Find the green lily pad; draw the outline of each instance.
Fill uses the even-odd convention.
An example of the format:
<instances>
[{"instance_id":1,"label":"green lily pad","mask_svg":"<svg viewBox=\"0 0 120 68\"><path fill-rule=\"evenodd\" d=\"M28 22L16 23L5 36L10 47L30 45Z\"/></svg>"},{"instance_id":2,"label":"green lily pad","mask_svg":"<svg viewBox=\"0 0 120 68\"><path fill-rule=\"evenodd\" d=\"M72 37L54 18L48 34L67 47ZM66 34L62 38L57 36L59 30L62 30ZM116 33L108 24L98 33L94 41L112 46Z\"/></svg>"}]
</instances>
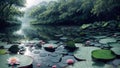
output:
<instances>
[{"instance_id":1,"label":"green lily pad","mask_svg":"<svg viewBox=\"0 0 120 68\"><path fill-rule=\"evenodd\" d=\"M92 25L90 24L84 24L79 28L81 29L85 29L89 27L90 26Z\"/></svg>"},{"instance_id":2,"label":"green lily pad","mask_svg":"<svg viewBox=\"0 0 120 68\"><path fill-rule=\"evenodd\" d=\"M118 43L110 43L108 44L112 47L120 47L120 44Z\"/></svg>"},{"instance_id":3,"label":"green lily pad","mask_svg":"<svg viewBox=\"0 0 120 68\"><path fill-rule=\"evenodd\" d=\"M4 55L0 55L0 61L3 61L1 62L0 63L0 68L10 68L12 67L9 67L8 62L7 60L11 57L17 57L19 60L20 64L15 67L16 68L28 66L32 64L33 60L31 57L23 55L15 55L11 54L13 55L8 54Z\"/></svg>"},{"instance_id":4,"label":"green lily pad","mask_svg":"<svg viewBox=\"0 0 120 68\"><path fill-rule=\"evenodd\" d=\"M0 49L0 55L6 54L6 50L4 49Z\"/></svg>"},{"instance_id":5,"label":"green lily pad","mask_svg":"<svg viewBox=\"0 0 120 68\"><path fill-rule=\"evenodd\" d=\"M114 59L116 57L112 52L111 50L99 49L97 50L92 51L92 57L96 59L107 60Z\"/></svg>"},{"instance_id":6,"label":"green lily pad","mask_svg":"<svg viewBox=\"0 0 120 68\"><path fill-rule=\"evenodd\" d=\"M75 57L79 59L81 59L92 60L91 53L93 50L99 49L101 48L95 47L79 47L79 48L74 54Z\"/></svg>"},{"instance_id":7,"label":"green lily pad","mask_svg":"<svg viewBox=\"0 0 120 68\"><path fill-rule=\"evenodd\" d=\"M111 48L111 49L115 54L120 56L120 47L113 47L115 48Z\"/></svg>"},{"instance_id":8,"label":"green lily pad","mask_svg":"<svg viewBox=\"0 0 120 68\"><path fill-rule=\"evenodd\" d=\"M118 42L117 41L115 38L111 38L110 37L102 39L101 40L100 38L99 43L105 44L114 42Z\"/></svg>"},{"instance_id":9,"label":"green lily pad","mask_svg":"<svg viewBox=\"0 0 120 68\"><path fill-rule=\"evenodd\" d=\"M80 61L82 62L78 62L71 66L66 67L69 68L115 68L111 65L105 64L101 62L97 62L89 61Z\"/></svg>"}]
</instances>

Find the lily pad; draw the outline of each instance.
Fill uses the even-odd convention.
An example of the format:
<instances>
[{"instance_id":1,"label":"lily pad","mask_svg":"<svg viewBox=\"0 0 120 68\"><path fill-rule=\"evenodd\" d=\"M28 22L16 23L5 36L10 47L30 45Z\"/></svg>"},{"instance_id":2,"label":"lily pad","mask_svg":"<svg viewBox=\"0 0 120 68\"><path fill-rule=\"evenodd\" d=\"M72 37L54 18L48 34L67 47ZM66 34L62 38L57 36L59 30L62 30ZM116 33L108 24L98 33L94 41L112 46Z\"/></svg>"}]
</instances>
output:
<instances>
[{"instance_id":1,"label":"lily pad","mask_svg":"<svg viewBox=\"0 0 120 68\"><path fill-rule=\"evenodd\" d=\"M54 52L55 50L58 46L57 44L44 44L43 46L45 50L50 52Z\"/></svg>"},{"instance_id":2,"label":"lily pad","mask_svg":"<svg viewBox=\"0 0 120 68\"><path fill-rule=\"evenodd\" d=\"M117 66L120 65L120 59L115 59L115 61L114 59L112 63Z\"/></svg>"},{"instance_id":3,"label":"lily pad","mask_svg":"<svg viewBox=\"0 0 120 68\"><path fill-rule=\"evenodd\" d=\"M115 54L120 56L120 47L113 47L115 48L111 48L111 49Z\"/></svg>"},{"instance_id":4,"label":"lily pad","mask_svg":"<svg viewBox=\"0 0 120 68\"><path fill-rule=\"evenodd\" d=\"M85 45L81 43L75 43L75 46L78 47L83 47Z\"/></svg>"},{"instance_id":5,"label":"lily pad","mask_svg":"<svg viewBox=\"0 0 120 68\"><path fill-rule=\"evenodd\" d=\"M52 46L54 48L58 47L58 45L56 44L44 44L43 47L47 47Z\"/></svg>"},{"instance_id":6,"label":"lily pad","mask_svg":"<svg viewBox=\"0 0 120 68\"><path fill-rule=\"evenodd\" d=\"M11 57L17 57L19 59L20 63L20 64L15 67L18 68L22 67L20 68L31 65L33 61L34 60L30 57L25 55L13 55L5 54L7 55L2 55L1 54L0 59L2 62L0 62L0 68L10 68L8 64L6 63L8 63L7 60L8 59Z\"/></svg>"},{"instance_id":7,"label":"lily pad","mask_svg":"<svg viewBox=\"0 0 120 68\"><path fill-rule=\"evenodd\" d=\"M67 64L67 62L65 62L69 59L71 59L75 62L77 62L77 60L72 56L66 56L62 57L62 58L61 62L65 64Z\"/></svg>"},{"instance_id":8,"label":"lily pad","mask_svg":"<svg viewBox=\"0 0 120 68\"><path fill-rule=\"evenodd\" d=\"M92 57L96 59L105 60L110 60L115 58L116 57L112 52L111 50L100 49L92 51Z\"/></svg>"},{"instance_id":9,"label":"lily pad","mask_svg":"<svg viewBox=\"0 0 120 68\"><path fill-rule=\"evenodd\" d=\"M85 29L89 27L90 26L92 25L90 24L84 24L79 28L81 29Z\"/></svg>"},{"instance_id":10,"label":"lily pad","mask_svg":"<svg viewBox=\"0 0 120 68\"><path fill-rule=\"evenodd\" d=\"M118 42L117 41L115 38L111 38L110 37L102 39L101 40L100 38L99 43L105 44L114 42Z\"/></svg>"},{"instance_id":11,"label":"lily pad","mask_svg":"<svg viewBox=\"0 0 120 68\"><path fill-rule=\"evenodd\" d=\"M97 39L102 39L106 37L107 36L92 36Z\"/></svg>"},{"instance_id":12,"label":"lily pad","mask_svg":"<svg viewBox=\"0 0 120 68\"><path fill-rule=\"evenodd\" d=\"M112 47L120 47L120 44L118 43L110 43L108 44Z\"/></svg>"},{"instance_id":13,"label":"lily pad","mask_svg":"<svg viewBox=\"0 0 120 68\"><path fill-rule=\"evenodd\" d=\"M0 49L0 55L6 54L6 50L4 49Z\"/></svg>"},{"instance_id":14,"label":"lily pad","mask_svg":"<svg viewBox=\"0 0 120 68\"><path fill-rule=\"evenodd\" d=\"M101 62L97 62L89 61L80 61L82 62L78 62L71 66L66 67L69 68L115 68L111 65L105 64Z\"/></svg>"},{"instance_id":15,"label":"lily pad","mask_svg":"<svg viewBox=\"0 0 120 68\"><path fill-rule=\"evenodd\" d=\"M75 57L79 59L81 59L92 60L91 53L93 50L99 49L101 48L95 47L80 47L74 54Z\"/></svg>"}]
</instances>

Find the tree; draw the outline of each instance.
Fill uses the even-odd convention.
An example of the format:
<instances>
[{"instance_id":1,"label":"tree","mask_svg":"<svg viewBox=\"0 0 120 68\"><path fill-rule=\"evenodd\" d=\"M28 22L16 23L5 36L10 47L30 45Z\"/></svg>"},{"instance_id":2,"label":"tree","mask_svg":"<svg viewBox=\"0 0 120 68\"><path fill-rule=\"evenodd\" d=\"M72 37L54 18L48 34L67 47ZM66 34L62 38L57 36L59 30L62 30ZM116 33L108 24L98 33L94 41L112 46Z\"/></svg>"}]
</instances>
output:
<instances>
[{"instance_id":1,"label":"tree","mask_svg":"<svg viewBox=\"0 0 120 68\"><path fill-rule=\"evenodd\" d=\"M25 12L22 12L18 9L25 6L25 2L27 1L24 0L1 0L0 3L0 19L1 23L6 23L4 22L9 20L10 21L14 20L15 22L17 20L17 16L23 16L23 13Z\"/></svg>"},{"instance_id":2,"label":"tree","mask_svg":"<svg viewBox=\"0 0 120 68\"><path fill-rule=\"evenodd\" d=\"M42 3L42 5L38 5L38 7L33 7L33 11L32 11L30 16L34 18L35 20L34 24L68 24L66 25L71 24L69 25L74 24L78 24L89 23L97 21L101 21L116 20L120 19L120 14L119 9L120 11L120 4L119 6L120 0L59 0L57 1L52 1L43 5Z\"/></svg>"}]
</instances>

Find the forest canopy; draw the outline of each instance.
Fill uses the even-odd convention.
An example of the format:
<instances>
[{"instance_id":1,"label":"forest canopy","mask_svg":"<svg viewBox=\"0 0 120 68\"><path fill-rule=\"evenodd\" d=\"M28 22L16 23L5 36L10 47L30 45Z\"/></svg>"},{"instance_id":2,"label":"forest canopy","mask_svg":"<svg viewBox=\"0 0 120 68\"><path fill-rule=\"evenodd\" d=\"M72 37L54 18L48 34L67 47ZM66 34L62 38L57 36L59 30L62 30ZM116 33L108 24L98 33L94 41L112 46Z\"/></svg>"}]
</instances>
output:
<instances>
[{"instance_id":1,"label":"forest canopy","mask_svg":"<svg viewBox=\"0 0 120 68\"><path fill-rule=\"evenodd\" d=\"M32 12L31 10L30 17L32 17L34 20L30 23L35 24L68 24L66 25L72 24L76 24L91 23L97 21L103 21L116 20L120 20L120 0L60 0L56 1L52 1L48 3L47 2L43 2L36 6L32 7Z\"/></svg>"},{"instance_id":2,"label":"forest canopy","mask_svg":"<svg viewBox=\"0 0 120 68\"><path fill-rule=\"evenodd\" d=\"M2 26L10 24L15 24L16 23L17 24L21 22L18 20L18 17L20 17L24 15L24 12L20 11L20 8L25 7L26 0L0 0L0 26Z\"/></svg>"}]
</instances>

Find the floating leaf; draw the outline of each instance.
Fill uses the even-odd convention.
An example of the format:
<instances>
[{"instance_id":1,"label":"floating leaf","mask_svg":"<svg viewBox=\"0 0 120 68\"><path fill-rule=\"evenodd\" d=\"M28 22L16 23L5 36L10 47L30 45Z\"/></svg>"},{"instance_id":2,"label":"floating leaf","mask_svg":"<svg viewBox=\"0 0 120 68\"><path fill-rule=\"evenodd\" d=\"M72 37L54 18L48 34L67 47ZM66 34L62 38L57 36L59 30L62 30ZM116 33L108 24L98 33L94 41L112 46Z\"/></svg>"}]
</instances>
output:
<instances>
[{"instance_id":1,"label":"floating leaf","mask_svg":"<svg viewBox=\"0 0 120 68\"><path fill-rule=\"evenodd\" d=\"M74 54L75 57L79 59L81 59L92 60L91 53L93 50L99 49L101 48L95 47L80 47Z\"/></svg>"},{"instance_id":2,"label":"floating leaf","mask_svg":"<svg viewBox=\"0 0 120 68\"><path fill-rule=\"evenodd\" d=\"M71 66L66 67L69 68L113 68L113 66L111 65L105 64L101 62L97 62L89 61L80 61L82 62L78 62Z\"/></svg>"},{"instance_id":3,"label":"floating leaf","mask_svg":"<svg viewBox=\"0 0 120 68\"><path fill-rule=\"evenodd\" d=\"M112 38L108 37L108 38L101 39L100 38L99 43L105 44L114 42L118 41L114 38Z\"/></svg>"},{"instance_id":4,"label":"floating leaf","mask_svg":"<svg viewBox=\"0 0 120 68\"><path fill-rule=\"evenodd\" d=\"M96 59L107 60L114 59L116 57L112 52L111 50L99 49L97 50L92 51L92 57Z\"/></svg>"},{"instance_id":5,"label":"floating leaf","mask_svg":"<svg viewBox=\"0 0 120 68\"><path fill-rule=\"evenodd\" d=\"M120 47L115 47L113 48L110 49L117 55L120 55Z\"/></svg>"},{"instance_id":6,"label":"floating leaf","mask_svg":"<svg viewBox=\"0 0 120 68\"><path fill-rule=\"evenodd\" d=\"M90 26L92 25L90 24L84 24L79 28L84 29L85 29L89 27Z\"/></svg>"},{"instance_id":7,"label":"floating leaf","mask_svg":"<svg viewBox=\"0 0 120 68\"><path fill-rule=\"evenodd\" d=\"M108 44L112 47L120 47L120 44L118 43L110 43Z\"/></svg>"}]
</instances>

